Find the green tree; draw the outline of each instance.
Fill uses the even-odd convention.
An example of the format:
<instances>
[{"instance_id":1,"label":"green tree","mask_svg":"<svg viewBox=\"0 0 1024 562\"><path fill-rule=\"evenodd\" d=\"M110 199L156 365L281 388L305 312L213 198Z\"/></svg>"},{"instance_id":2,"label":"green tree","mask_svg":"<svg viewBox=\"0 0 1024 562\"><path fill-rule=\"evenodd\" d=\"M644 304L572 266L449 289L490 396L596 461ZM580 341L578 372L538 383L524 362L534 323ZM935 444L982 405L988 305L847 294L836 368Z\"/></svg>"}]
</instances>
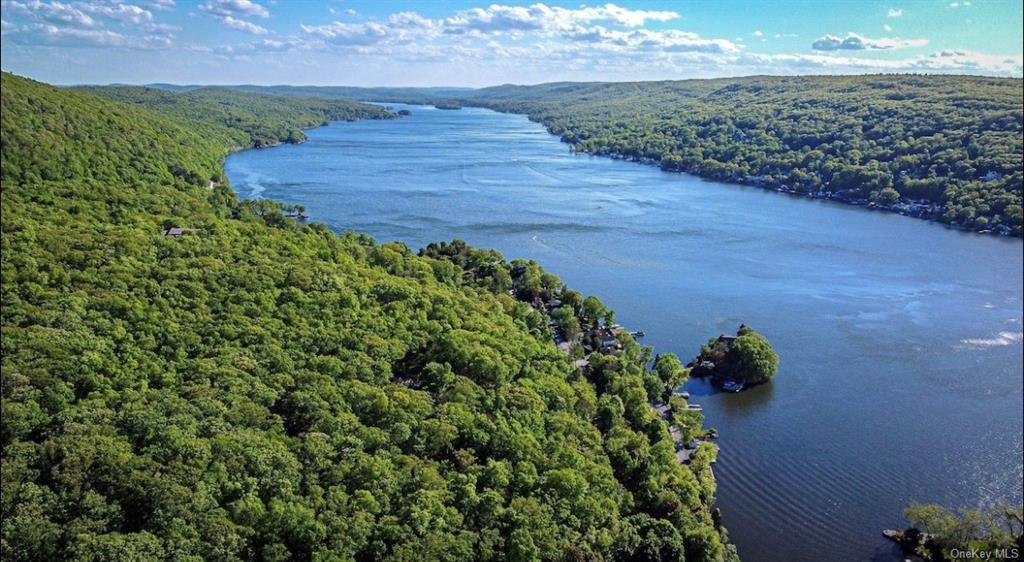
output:
<instances>
[{"instance_id":1,"label":"green tree","mask_svg":"<svg viewBox=\"0 0 1024 562\"><path fill-rule=\"evenodd\" d=\"M725 354L721 365L716 366L716 376L724 376L740 382L751 384L769 381L776 373L779 361L778 355L763 336L751 330L737 337L731 344Z\"/></svg>"}]
</instances>

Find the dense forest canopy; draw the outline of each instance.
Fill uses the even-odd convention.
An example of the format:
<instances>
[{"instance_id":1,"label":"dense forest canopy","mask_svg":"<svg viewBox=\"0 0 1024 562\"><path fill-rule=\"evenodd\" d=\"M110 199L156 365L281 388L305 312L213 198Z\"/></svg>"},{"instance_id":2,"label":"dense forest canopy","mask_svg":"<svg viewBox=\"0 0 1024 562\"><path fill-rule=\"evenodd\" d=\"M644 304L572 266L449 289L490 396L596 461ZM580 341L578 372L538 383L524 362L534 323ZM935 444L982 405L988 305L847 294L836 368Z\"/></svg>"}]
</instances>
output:
<instances>
[{"instance_id":1,"label":"dense forest canopy","mask_svg":"<svg viewBox=\"0 0 1024 562\"><path fill-rule=\"evenodd\" d=\"M399 89L301 88L302 95L336 96L342 93L357 99L432 104L444 99L527 115L582 152L651 161L670 171L683 171L718 180L753 184L800 193L873 204L967 228L1021 235L1022 217L1024 90L1020 79L959 76L874 75L850 76L756 77L726 79L620 83L554 83L531 86L500 86L464 92L406 91ZM297 92L285 86L265 90L280 94Z\"/></svg>"},{"instance_id":2,"label":"dense forest canopy","mask_svg":"<svg viewBox=\"0 0 1024 562\"><path fill-rule=\"evenodd\" d=\"M2 77L2 406L0 508L4 560L288 560L719 560L735 558L714 509L713 448L703 445L681 466L665 421L649 406L650 394L684 378L677 361L663 360L654 380L644 365L652 352L623 335L618 355L597 355L584 372L554 346L547 320L518 297L556 293L570 302L571 290L533 263L506 262L502 255L457 244L415 254L402 245L295 223L273 201L239 201L226 184L220 165L229 149L256 145L328 117L329 108L227 92L167 94L132 88L92 92L56 88L5 73ZM611 317L598 300L575 297L583 322ZM169 226L185 229L180 236L165 235Z\"/></svg>"},{"instance_id":3,"label":"dense forest canopy","mask_svg":"<svg viewBox=\"0 0 1024 562\"><path fill-rule=\"evenodd\" d=\"M285 142L295 143L304 141L307 137L300 129L324 125L331 121L346 121L371 118L392 118L396 115L381 106L335 99L269 96L214 88L203 88L177 93L151 88L124 86L94 86L80 88L84 91L114 100L143 106L192 126L238 137L240 133L248 133L248 138L240 137L237 147L263 147Z\"/></svg>"}]
</instances>

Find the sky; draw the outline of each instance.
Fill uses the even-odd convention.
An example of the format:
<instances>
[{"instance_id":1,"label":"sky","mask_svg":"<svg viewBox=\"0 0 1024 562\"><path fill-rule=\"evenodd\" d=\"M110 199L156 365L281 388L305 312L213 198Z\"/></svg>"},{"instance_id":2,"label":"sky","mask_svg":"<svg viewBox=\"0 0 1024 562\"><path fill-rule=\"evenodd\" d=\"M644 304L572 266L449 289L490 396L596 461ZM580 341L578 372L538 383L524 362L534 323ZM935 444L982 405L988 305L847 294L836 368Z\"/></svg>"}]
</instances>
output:
<instances>
[{"instance_id":1,"label":"sky","mask_svg":"<svg viewBox=\"0 0 1024 562\"><path fill-rule=\"evenodd\" d=\"M1024 71L1021 0L816 1L619 1L612 3L481 1L305 0L0 0L2 69L54 84L119 83L352 85L359 86L484 86L507 83L528 84L566 80L581 81L659 80L753 75L834 74L893 72L977 74L1020 77Z\"/></svg>"}]
</instances>

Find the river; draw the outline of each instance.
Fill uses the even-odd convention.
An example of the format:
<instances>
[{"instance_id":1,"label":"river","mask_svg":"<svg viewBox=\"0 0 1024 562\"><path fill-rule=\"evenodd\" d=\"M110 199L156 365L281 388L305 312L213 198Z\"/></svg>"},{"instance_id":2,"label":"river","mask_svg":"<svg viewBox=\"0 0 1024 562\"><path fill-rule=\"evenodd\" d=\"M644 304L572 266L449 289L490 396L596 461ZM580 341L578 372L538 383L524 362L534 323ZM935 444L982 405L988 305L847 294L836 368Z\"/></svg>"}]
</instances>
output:
<instances>
[{"instance_id":1,"label":"river","mask_svg":"<svg viewBox=\"0 0 1024 562\"><path fill-rule=\"evenodd\" d=\"M1021 503L1024 418L1022 400L1022 241L957 231L919 220L661 171L655 167L570 153L569 147L524 117L471 108L455 111L391 104L414 112L401 120L340 123L309 131L309 142L230 155L225 169L238 195L304 204L310 217L335 229L367 232L381 241L399 240L416 250L431 241L461 238L474 245L499 249L507 258L530 257L580 291L598 295L627 327L647 332L642 342L688 361L708 338L749 324L767 337L782 358L775 381L738 394L718 394L697 380L686 385L706 414L706 425L719 429L718 497L731 538L744 561L899 560L895 547L880 536L881 529L903 526L902 509L911 501L936 502L952 507L980 507L1001 499Z\"/></svg>"}]
</instances>

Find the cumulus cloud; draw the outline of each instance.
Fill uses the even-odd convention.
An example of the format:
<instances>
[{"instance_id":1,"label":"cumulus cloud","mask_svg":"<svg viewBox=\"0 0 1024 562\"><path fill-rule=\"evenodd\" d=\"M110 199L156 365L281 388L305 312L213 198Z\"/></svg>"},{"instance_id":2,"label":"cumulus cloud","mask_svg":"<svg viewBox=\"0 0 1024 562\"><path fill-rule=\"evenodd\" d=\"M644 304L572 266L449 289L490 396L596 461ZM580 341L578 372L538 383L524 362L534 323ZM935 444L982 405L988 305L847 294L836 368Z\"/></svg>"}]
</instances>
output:
<instances>
[{"instance_id":1,"label":"cumulus cloud","mask_svg":"<svg viewBox=\"0 0 1024 562\"><path fill-rule=\"evenodd\" d=\"M679 14L672 11L634 10L621 7L611 3L602 6L571 9L537 3L529 6L511 6L494 4L485 8L474 8L457 12L454 16L445 19L446 33L478 33L482 34L509 33L532 31L544 31L553 32L591 23L603 23L628 27L641 27L648 21L661 22L677 19Z\"/></svg>"},{"instance_id":2,"label":"cumulus cloud","mask_svg":"<svg viewBox=\"0 0 1024 562\"><path fill-rule=\"evenodd\" d=\"M730 41L723 39L705 39L694 33L675 30L657 31L646 29L624 31L610 30L600 26L586 28L581 26L563 32L562 36L578 41L582 41L642 49L657 50L668 52L697 52L722 53L739 51L740 47Z\"/></svg>"},{"instance_id":3,"label":"cumulus cloud","mask_svg":"<svg viewBox=\"0 0 1024 562\"><path fill-rule=\"evenodd\" d=\"M583 7L574 10L559 8L552 8L557 17L564 18L578 23L607 22L630 27L637 27L645 25L647 21L658 22L670 21L680 17L678 13L673 11L632 10L609 3L602 7Z\"/></svg>"},{"instance_id":4,"label":"cumulus cloud","mask_svg":"<svg viewBox=\"0 0 1024 562\"><path fill-rule=\"evenodd\" d=\"M267 34L269 31L264 27L249 21L244 18L267 18L271 15L265 7L251 0L209 0L198 8L211 15L228 28L247 33L259 35Z\"/></svg>"},{"instance_id":5,"label":"cumulus cloud","mask_svg":"<svg viewBox=\"0 0 1024 562\"><path fill-rule=\"evenodd\" d=\"M1024 56L982 53L968 50L942 50L930 54L915 63L915 67L926 70L954 70L968 72L994 72L1002 74L1021 75L1024 71Z\"/></svg>"},{"instance_id":6,"label":"cumulus cloud","mask_svg":"<svg viewBox=\"0 0 1024 562\"><path fill-rule=\"evenodd\" d=\"M541 41L568 40L597 47L624 50L661 50L667 52L735 52L741 48L734 43L725 39L703 38L695 33L678 30L657 31L641 27L645 21L665 21L679 16L674 12L668 12L624 9L613 4L575 9L552 7L540 3L529 6L511 6L497 5L460 11L448 18L431 19L414 12L402 12L390 15L386 20L358 23L334 22L323 25L301 25L302 32L331 44L345 46L390 46L417 41L416 48L427 49L425 41L443 36L458 38L462 41L485 40L504 36L520 39L528 36ZM464 46L457 42L448 41L448 49ZM503 45L491 41L489 48L500 49ZM593 22L607 23L610 27Z\"/></svg>"},{"instance_id":7,"label":"cumulus cloud","mask_svg":"<svg viewBox=\"0 0 1024 562\"><path fill-rule=\"evenodd\" d=\"M210 0L199 6L200 10L204 11L218 17L254 17L267 18L270 14L266 8L259 4L250 0Z\"/></svg>"},{"instance_id":8,"label":"cumulus cloud","mask_svg":"<svg viewBox=\"0 0 1024 562\"><path fill-rule=\"evenodd\" d=\"M52 24L70 26L77 28L92 28L99 27L99 23L82 10L73 5L56 1L48 2L33 0L20 1L16 0L3 0L0 5L6 13L6 15L23 17L38 21L48 22Z\"/></svg>"},{"instance_id":9,"label":"cumulus cloud","mask_svg":"<svg viewBox=\"0 0 1024 562\"><path fill-rule=\"evenodd\" d=\"M371 45L385 40L388 35L388 27L380 23L374 22L359 24L351 24L336 21L325 25L301 25L301 29L306 33L323 39L331 43L341 45Z\"/></svg>"},{"instance_id":10,"label":"cumulus cloud","mask_svg":"<svg viewBox=\"0 0 1024 562\"><path fill-rule=\"evenodd\" d=\"M300 25L302 32L332 44L346 46L364 46L385 43L405 43L437 37L441 32L441 22L424 17L414 12L401 12L389 15L383 22L346 23L337 21L324 25Z\"/></svg>"},{"instance_id":11,"label":"cumulus cloud","mask_svg":"<svg viewBox=\"0 0 1024 562\"><path fill-rule=\"evenodd\" d=\"M845 38L832 35L826 35L815 40L811 45L814 50L823 51L881 49L898 49L912 47L922 47L928 44L928 39L908 39L890 38L872 39L850 32Z\"/></svg>"},{"instance_id":12,"label":"cumulus cloud","mask_svg":"<svg viewBox=\"0 0 1024 562\"><path fill-rule=\"evenodd\" d=\"M887 13L888 17L893 18L897 18L902 16L903 14L903 10L901 9L894 8L890 8Z\"/></svg>"},{"instance_id":13,"label":"cumulus cloud","mask_svg":"<svg viewBox=\"0 0 1024 562\"><path fill-rule=\"evenodd\" d=\"M230 28L249 33L259 35L267 34L268 30L265 28L256 24L243 20L237 19L232 16L226 16L220 19L224 25Z\"/></svg>"},{"instance_id":14,"label":"cumulus cloud","mask_svg":"<svg viewBox=\"0 0 1024 562\"><path fill-rule=\"evenodd\" d=\"M145 9L159 11L165 11L170 10L176 7L176 0L133 0L133 3L145 8ZM97 0L108 3L121 3L121 0Z\"/></svg>"},{"instance_id":15,"label":"cumulus cloud","mask_svg":"<svg viewBox=\"0 0 1024 562\"><path fill-rule=\"evenodd\" d=\"M76 4L81 10L95 16L104 17L128 23L139 24L153 21L153 16L152 12L137 5L132 4L120 3L109 4L90 2Z\"/></svg>"},{"instance_id":16,"label":"cumulus cloud","mask_svg":"<svg viewBox=\"0 0 1024 562\"><path fill-rule=\"evenodd\" d=\"M152 12L136 3L124 2L120 0L95 0L72 2L63 2L56 0L2 0L1 5L5 15L14 21L5 20L4 36L19 44L67 47L108 47L149 49L164 48L171 44L175 27L155 22Z\"/></svg>"},{"instance_id":17,"label":"cumulus cloud","mask_svg":"<svg viewBox=\"0 0 1024 562\"><path fill-rule=\"evenodd\" d=\"M62 27L50 24L29 24L10 31L8 35L18 44L70 47L107 47L141 49L156 49L170 47L172 40L171 36L162 34L142 36L129 35L106 29L87 29L67 27Z\"/></svg>"}]
</instances>

